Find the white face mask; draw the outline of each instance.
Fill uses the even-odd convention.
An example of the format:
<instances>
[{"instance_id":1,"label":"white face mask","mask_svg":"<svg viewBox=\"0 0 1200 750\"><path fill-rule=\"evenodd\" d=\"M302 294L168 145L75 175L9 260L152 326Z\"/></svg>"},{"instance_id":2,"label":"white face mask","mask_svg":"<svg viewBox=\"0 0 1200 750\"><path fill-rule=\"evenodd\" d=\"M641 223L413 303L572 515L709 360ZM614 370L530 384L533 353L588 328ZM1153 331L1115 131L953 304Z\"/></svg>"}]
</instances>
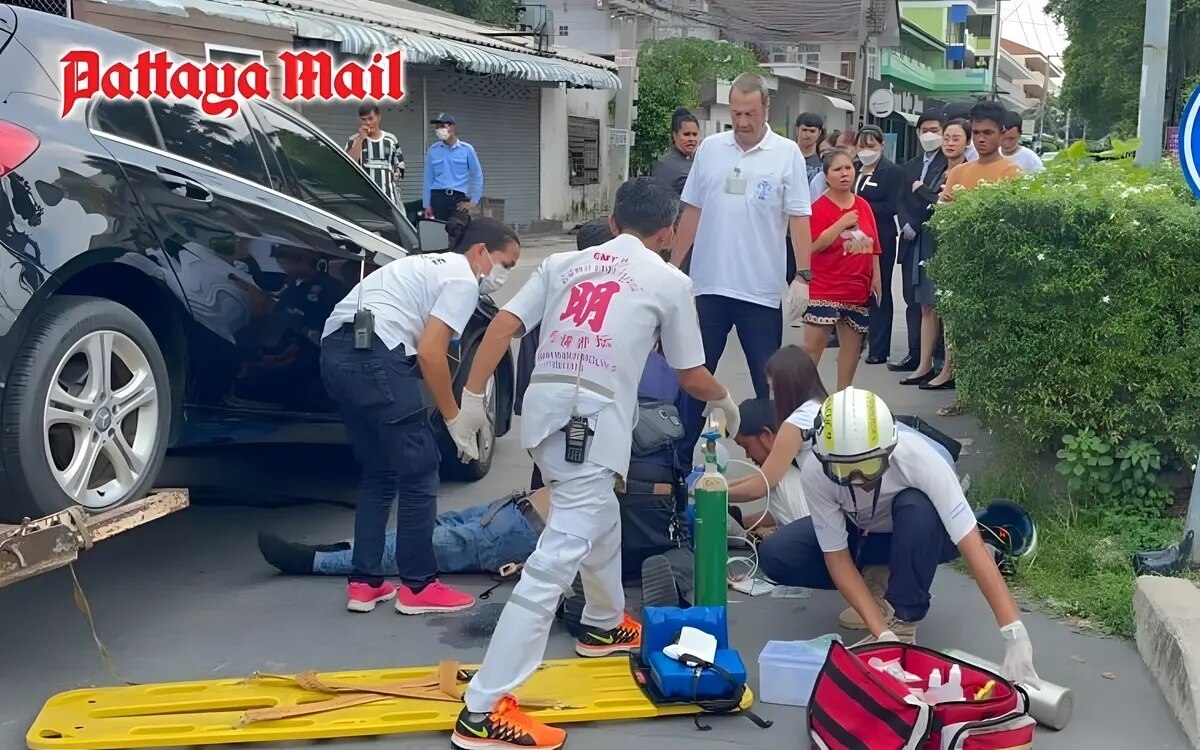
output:
<instances>
[{"instance_id":1,"label":"white face mask","mask_svg":"<svg viewBox=\"0 0 1200 750\"><path fill-rule=\"evenodd\" d=\"M941 134L927 132L919 135L919 141L924 151L928 153L935 151L941 147L943 140Z\"/></svg>"},{"instance_id":2,"label":"white face mask","mask_svg":"<svg viewBox=\"0 0 1200 750\"><path fill-rule=\"evenodd\" d=\"M437 128L435 131L435 135L439 140L444 141L449 138L449 128Z\"/></svg>"},{"instance_id":3,"label":"white face mask","mask_svg":"<svg viewBox=\"0 0 1200 750\"><path fill-rule=\"evenodd\" d=\"M858 157L862 164L867 165L871 165L877 162L881 155L880 150L866 150L858 152Z\"/></svg>"},{"instance_id":4,"label":"white face mask","mask_svg":"<svg viewBox=\"0 0 1200 750\"><path fill-rule=\"evenodd\" d=\"M480 291L484 294L492 294L499 290L505 283L510 273L511 269L493 260L493 264L491 270L484 276L480 280Z\"/></svg>"}]
</instances>

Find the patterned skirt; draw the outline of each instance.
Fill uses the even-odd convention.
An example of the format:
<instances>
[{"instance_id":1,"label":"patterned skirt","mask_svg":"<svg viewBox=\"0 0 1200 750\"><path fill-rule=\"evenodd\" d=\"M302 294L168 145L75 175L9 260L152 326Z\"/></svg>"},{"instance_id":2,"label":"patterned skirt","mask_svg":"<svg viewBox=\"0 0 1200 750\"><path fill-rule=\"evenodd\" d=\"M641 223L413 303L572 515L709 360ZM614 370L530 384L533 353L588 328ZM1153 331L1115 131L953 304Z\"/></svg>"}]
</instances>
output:
<instances>
[{"instance_id":1,"label":"patterned skirt","mask_svg":"<svg viewBox=\"0 0 1200 750\"><path fill-rule=\"evenodd\" d=\"M814 299L809 301L802 318L803 322L815 325L828 326L836 325L840 321L844 320L849 327L860 334L868 334L869 326L869 311L868 306Z\"/></svg>"}]
</instances>

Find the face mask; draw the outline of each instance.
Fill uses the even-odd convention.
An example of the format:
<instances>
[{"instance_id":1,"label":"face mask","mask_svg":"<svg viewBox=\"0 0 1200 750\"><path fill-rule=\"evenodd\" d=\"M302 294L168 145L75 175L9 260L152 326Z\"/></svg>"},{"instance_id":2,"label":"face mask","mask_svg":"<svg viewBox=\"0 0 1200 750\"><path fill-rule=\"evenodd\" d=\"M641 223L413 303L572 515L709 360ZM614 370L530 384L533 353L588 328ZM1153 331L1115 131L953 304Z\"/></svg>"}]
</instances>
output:
<instances>
[{"instance_id":1,"label":"face mask","mask_svg":"<svg viewBox=\"0 0 1200 750\"><path fill-rule=\"evenodd\" d=\"M444 141L449 138L449 128L437 128L435 131L435 135L439 140Z\"/></svg>"},{"instance_id":2,"label":"face mask","mask_svg":"<svg viewBox=\"0 0 1200 750\"><path fill-rule=\"evenodd\" d=\"M488 274L484 276L480 279L480 291L484 294L491 294L499 290L506 281L511 269L493 261L492 267Z\"/></svg>"},{"instance_id":3,"label":"face mask","mask_svg":"<svg viewBox=\"0 0 1200 750\"><path fill-rule=\"evenodd\" d=\"M878 161L881 155L881 152L877 150L858 151L858 157L862 164L867 165L871 165Z\"/></svg>"},{"instance_id":4,"label":"face mask","mask_svg":"<svg viewBox=\"0 0 1200 750\"><path fill-rule=\"evenodd\" d=\"M936 150L941 147L943 140L941 134L931 133L920 133L919 140L924 151L928 153Z\"/></svg>"}]
</instances>

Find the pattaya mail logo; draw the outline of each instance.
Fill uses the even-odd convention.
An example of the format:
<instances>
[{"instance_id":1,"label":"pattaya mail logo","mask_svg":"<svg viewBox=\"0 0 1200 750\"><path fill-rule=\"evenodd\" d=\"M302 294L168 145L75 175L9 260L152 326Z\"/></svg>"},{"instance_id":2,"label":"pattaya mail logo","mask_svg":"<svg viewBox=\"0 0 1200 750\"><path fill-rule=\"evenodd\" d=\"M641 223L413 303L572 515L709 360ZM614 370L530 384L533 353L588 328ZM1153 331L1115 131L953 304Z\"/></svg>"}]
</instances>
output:
<instances>
[{"instance_id":1,"label":"pattaya mail logo","mask_svg":"<svg viewBox=\"0 0 1200 750\"><path fill-rule=\"evenodd\" d=\"M241 100L280 98L286 101L401 100L404 96L404 69L402 51L397 50L387 54L375 53L369 62L346 61L339 65L328 51L282 51L277 56L281 68L282 92L270 91L270 70L263 62L253 61L241 65L229 62L195 62L171 57L167 51L141 52L132 63L125 61L106 62L95 50L72 50L62 56L63 117L68 116L78 103L99 96L108 99L152 99L194 102L207 116L228 118L238 114Z\"/></svg>"}]
</instances>

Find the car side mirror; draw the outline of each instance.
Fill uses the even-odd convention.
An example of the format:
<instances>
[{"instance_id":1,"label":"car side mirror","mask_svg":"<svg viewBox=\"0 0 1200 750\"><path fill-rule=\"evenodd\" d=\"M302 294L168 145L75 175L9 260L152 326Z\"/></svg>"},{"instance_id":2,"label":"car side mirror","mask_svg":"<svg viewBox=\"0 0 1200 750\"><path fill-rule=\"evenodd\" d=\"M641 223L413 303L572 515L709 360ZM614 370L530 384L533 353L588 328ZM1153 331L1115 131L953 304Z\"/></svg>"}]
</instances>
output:
<instances>
[{"instance_id":1,"label":"car side mirror","mask_svg":"<svg viewBox=\"0 0 1200 750\"><path fill-rule=\"evenodd\" d=\"M449 240L446 230L446 225L444 221L433 219L421 218L417 224L417 230L421 253L441 253L449 250Z\"/></svg>"}]
</instances>

